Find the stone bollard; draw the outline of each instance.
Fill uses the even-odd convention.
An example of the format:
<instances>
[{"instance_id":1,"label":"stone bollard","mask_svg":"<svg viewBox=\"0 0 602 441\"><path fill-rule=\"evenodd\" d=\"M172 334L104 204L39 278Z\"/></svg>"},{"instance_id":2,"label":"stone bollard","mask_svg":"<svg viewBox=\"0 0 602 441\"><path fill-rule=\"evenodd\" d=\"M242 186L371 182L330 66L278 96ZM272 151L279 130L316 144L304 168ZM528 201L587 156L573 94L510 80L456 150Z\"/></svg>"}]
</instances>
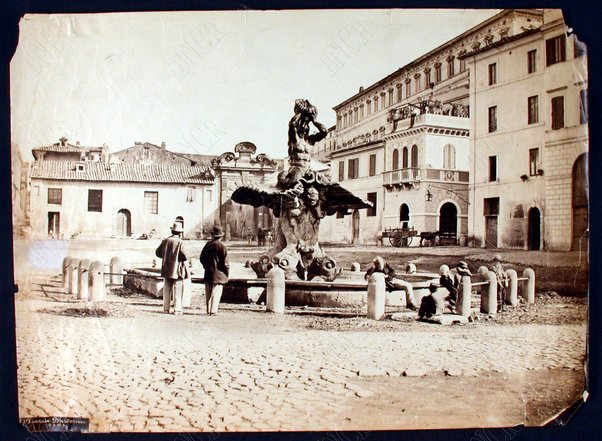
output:
<instances>
[{"instance_id":1,"label":"stone bollard","mask_svg":"<svg viewBox=\"0 0 602 441\"><path fill-rule=\"evenodd\" d=\"M117 275L123 273L123 266L120 259L117 257L113 257L110 262L110 272L111 274L109 279L110 281L110 285L116 285L123 286L124 282L124 277L121 275Z\"/></svg>"},{"instance_id":2,"label":"stone bollard","mask_svg":"<svg viewBox=\"0 0 602 441\"><path fill-rule=\"evenodd\" d=\"M385 277L383 273L374 273L369 277L367 292L367 316L369 319L380 320L384 318L385 314L385 300L386 294Z\"/></svg>"},{"instance_id":3,"label":"stone bollard","mask_svg":"<svg viewBox=\"0 0 602 441\"><path fill-rule=\"evenodd\" d=\"M182 299L182 307L184 308L188 308L191 306L192 298L192 287L191 278L187 278L182 280L182 288L183 292Z\"/></svg>"},{"instance_id":4,"label":"stone bollard","mask_svg":"<svg viewBox=\"0 0 602 441\"><path fill-rule=\"evenodd\" d=\"M77 298L87 300L89 295L89 270L91 261L87 259L83 259L79 262L78 269L78 289Z\"/></svg>"},{"instance_id":5,"label":"stone bollard","mask_svg":"<svg viewBox=\"0 0 602 441\"><path fill-rule=\"evenodd\" d=\"M353 272L361 272L361 267L359 263L357 262L353 262L351 265L350 270Z\"/></svg>"},{"instance_id":6,"label":"stone bollard","mask_svg":"<svg viewBox=\"0 0 602 441\"><path fill-rule=\"evenodd\" d=\"M486 313L493 315L497 314L497 277L495 273L489 270L485 277L489 283L486 289L481 291L481 312Z\"/></svg>"},{"instance_id":7,"label":"stone bollard","mask_svg":"<svg viewBox=\"0 0 602 441\"><path fill-rule=\"evenodd\" d=\"M471 312L471 301L472 291L471 280L470 276L464 275L461 280L461 288L458 294L458 297L456 305L456 313L465 317L469 317Z\"/></svg>"},{"instance_id":8,"label":"stone bollard","mask_svg":"<svg viewBox=\"0 0 602 441\"><path fill-rule=\"evenodd\" d=\"M505 273L509 280L509 286L506 292L506 298L504 299L506 303L515 306L518 304L518 297L517 299L518 291L518 276L516 271L512 269L508 269Z\"/></svg>"},{"instance_id":9,"label":"stone bollard","mask_svg":"<svg viewBox=\"0 0 602 441\"><path fill-rule=\"evenodd\" d=\"M527 277L527 280L523 281L522 291L522 295L525 300L529 303L535 303L535 274L534 270L530 268L526 268L523 272L523 277Z\"/></svg>"},{"instance_id":10,"label":"stone bollard","mask_svg":"<svg viewBox=\"0 0 602 441\"><path fill-rule=\"evenodd\" d=\"M74 295L77 299L78 285L78 268L80 259L72 258L68 267L69 279L68 293Z\"/></svg>"},{"instance_id":11,"label":"stone bollard","mask_svg":"<svg viewBox=\"0 0 602 441\"><path fill-rule=\"evenodd\" d=\"M89 273L89 287L90 285L88 300L93 301L98 301L105 300L106 296L105 282L104 273L104 264L98 261L94 261L90 266Z\"/></svg>"},{"instance_id":12,"label":"stone bollard","mask_svg":"<svg viewBox=\"0 0 602 441\"><path fill-rule=\"evenodd\" d=\"M486 266L480 266L477 271L478 274L485 280L486 280L486 276L489 271L489 268Z\"/></svg>"},{"instance_id":13,"label":"stone bollard","mask_svg":"<svg viewBox=\"0 0 602 441\"><path fill-rule=\"evenodd\" d=\"M267 272L266 306L267 311L281 314L285 312L285 279L284 272L279 266L275 266Z\"/></svg>"},{"instance_id":14,"label":"stone bollard","mask_svg":"<svg viewBox=\"0 0 602 441\"><path fill-rule=\"evenodd\" d=\"M63 259L62 266L62 275L63 289L65 293L69 293L69 273L68 269L72 258L70 257L66 257Z\"/></svg>"}]
</instances>

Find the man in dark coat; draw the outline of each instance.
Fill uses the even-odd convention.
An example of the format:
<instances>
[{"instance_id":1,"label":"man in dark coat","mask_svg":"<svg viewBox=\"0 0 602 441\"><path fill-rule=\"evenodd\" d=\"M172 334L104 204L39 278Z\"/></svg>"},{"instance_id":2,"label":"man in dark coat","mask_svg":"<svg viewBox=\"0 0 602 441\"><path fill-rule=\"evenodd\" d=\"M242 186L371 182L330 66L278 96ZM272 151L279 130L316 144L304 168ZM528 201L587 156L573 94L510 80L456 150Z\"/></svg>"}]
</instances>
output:
<instances>
[{"instance_id":1,"label":"man in dark coat","mask_svg":"<svg viewBox=\"0 0 602 441\"><path fill-rule=\"evenodd\" d=\"M229 265L226 246L220 241L224 234L222 227L216 224L211 231L212 240L206 243L200 255L200 261L204 268L205 296L208 316L217 314L219 304L223 290L223 285L228 282L229 270Z\"/></svg>"},{"instance_id":2,"label":"man in dark coat","mask_svg":"<svg viewBox=\"0 0 602 441\"><path fill-rule=\"evenodd\" d=\"M172 236L164 239L156 250L156 256L162 259L161 275L164 279L163 298L163 313L170 313L170 307L172 296L174 300L174 315L182 315L182 302L184 286L183 280L186 276L185 271L188 258L188 255L181 237L183 233L183 227L181 222L175 222L171 229Z\"/></svg>"},{"instance_id":3,"label":"man in dark coat","mask_svg":"<svg viewBox=\"0 0 602 441\"><path fill-rule=\"evenodd\" d=\"M439 287L439 283L435 281L432 281L429 286L429 290L430 294L425 296L421 299L421 303L418 314L420 319L429 318L442 315L445 305L444 299L442 294L438 293Z\"/></svg>"}]
</instances>

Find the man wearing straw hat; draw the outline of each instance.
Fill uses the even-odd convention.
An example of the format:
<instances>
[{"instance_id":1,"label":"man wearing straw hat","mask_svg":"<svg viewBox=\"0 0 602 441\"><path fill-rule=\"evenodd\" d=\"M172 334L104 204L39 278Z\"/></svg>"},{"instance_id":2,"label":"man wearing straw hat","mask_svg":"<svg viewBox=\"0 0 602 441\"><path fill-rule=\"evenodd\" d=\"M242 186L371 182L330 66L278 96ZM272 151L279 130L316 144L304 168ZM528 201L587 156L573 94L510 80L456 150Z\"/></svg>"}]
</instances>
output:
<instances>
[{"instance_id":1,"label":"man wearing straw hat","mask_svg":"<svg viewBox=\"0 0 602 441\"><path fill-rule=\"evenodd\" d=\"M182 315L182 302L184 285L182 280L187 277L187 267L188 255L181 237L183 233L183 227L181 222L175 222L171 228L171 236L163 240L156 250L156 256L162 259L161 275L164 279L163 298L163 313L170 313L170 307L172 296L174 300L174 315Z\"/></svg>"},{"instance_id":2,"label":"man wearing straw hat","mask_svg":"<svg viewBox=\"0 0 602 441\"><path fill-rule=\"evenodd\" d=\"M222 227L216 224L211 231L212 240L206 243L200 255L200 261L204 268L205 296L208 316L217 314L219 304L223 290L223 285L228 282L229 270L229 265L226 246L220 241L224 234Z\"/></svg>"}]
</instances>

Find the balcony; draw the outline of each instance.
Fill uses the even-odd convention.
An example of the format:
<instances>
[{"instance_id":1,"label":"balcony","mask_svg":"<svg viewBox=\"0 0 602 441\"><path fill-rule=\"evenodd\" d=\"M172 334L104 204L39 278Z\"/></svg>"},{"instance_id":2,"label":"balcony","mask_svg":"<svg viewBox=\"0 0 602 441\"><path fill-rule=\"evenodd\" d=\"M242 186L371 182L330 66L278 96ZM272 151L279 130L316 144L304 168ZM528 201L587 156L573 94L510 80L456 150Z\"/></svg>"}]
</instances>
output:
<instances>
[{"instance_id":1,"label":"balcony","mask_svg":"<svg viewBox=\"0 0 602 441\"><path fill-rule=\"evenodd\" d=\"M404 169L400 169L387 172L383 173L383 184L385 187L406 186L414 186L420 182L420 169L416 168L406 168Z\"/></svg>"},{"instance_id":2,"label":"balcony","mask_svg":"<svg viewBox=\"0 0 602 441\"><path fill-rule=\"evenodd\" d=\"M389 189L394 188L411 187L415 187L422 181L449 183L454 183L467 184L469 181L469 172L456 170L442 169L435 169L405 168L383 173L383 186Z\"/></svg>"}]
</instances>

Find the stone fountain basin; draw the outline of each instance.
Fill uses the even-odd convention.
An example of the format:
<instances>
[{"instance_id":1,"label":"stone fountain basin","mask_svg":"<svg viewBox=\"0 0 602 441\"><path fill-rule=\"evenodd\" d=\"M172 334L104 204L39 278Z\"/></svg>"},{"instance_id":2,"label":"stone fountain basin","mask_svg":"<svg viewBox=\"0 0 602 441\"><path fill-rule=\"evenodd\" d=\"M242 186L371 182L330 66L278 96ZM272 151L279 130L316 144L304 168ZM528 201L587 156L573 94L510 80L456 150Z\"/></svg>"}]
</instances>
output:
<instances>
[{"instance_id":1,"label":"stone fountain basin","mask_svg":"<svg viewBox=\"0 0 602 441\"><path fill-rule=\"evenodd\" d=\"M286 280L285 306L300 306L342 308L350 307L355 308L367 306L367 283L364 279L364 273L354 273L350 271L345 271L334 282L327 282L317 279L310 281L300 281ZM267 279L250 278L231 278L229 282L224 289L222 301L234 303L265 302L265 289L267 285ZM428 287L432 280L438 280L439 276L433 273L421 273L410 275L404 275L404 279L413 284L415 300L419 306L422 297L429 294ZM386 292L385 305L390 306L406 306L406 294L404 290L394 290Z\"/></svg>"},{"instance_id":2,"label":"stone fountain basin","mask_svg":"<svg viewBox=\"0 0 602 441\"><path fill-rule=\"evenodd\" d=\"M364 272L344 271L334 282L326 282L319 278L309 281L286 281L286 288L285 305L290 306L297 306L347 308L358 308L367 306L367 283L364 279ZM232 277L224 288L221 302L242 304L265 302L267 280L245 274L241 277ZM126 271L134 277L125 277L125 283L127 287L161 298L163 294L163 279L159 278L160 270L156 268L135 268ZM421 298L429 293L428 286L432 280L438 280L439 276L434 273L418 273L416 274L404 274L403 278L413 284L415 300L420 304ZM204 288L202 276L193 271L192 278L185 281L184 288L184 306L190 306L190 296L200 294ZM406 306L406 295L404 290L393 290L386 293L385 302L386 306Z\"/></svg>"}]
</instances>

